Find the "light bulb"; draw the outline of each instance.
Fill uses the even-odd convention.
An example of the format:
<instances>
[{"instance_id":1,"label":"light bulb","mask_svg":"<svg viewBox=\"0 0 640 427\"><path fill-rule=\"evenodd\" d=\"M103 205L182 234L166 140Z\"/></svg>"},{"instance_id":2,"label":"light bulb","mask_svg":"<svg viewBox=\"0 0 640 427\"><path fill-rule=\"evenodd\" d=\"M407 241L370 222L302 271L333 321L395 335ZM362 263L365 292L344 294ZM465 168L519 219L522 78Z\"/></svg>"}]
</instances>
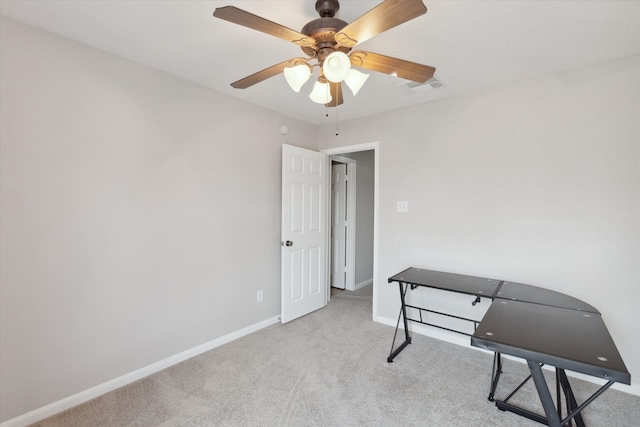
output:
<instances>
[{"instance_id":1,"label":"light bulb","mask_svg":"<svg viewBox=\"0 0 640 427\"><path fill-rule=\"evenodd\" d=\"M284 67L284 73L286 80L289 85L295 92L299 92L301 88L309 79L311 75L311 70L308 64L304 63L293 67Z\"/></svg>"},{"instance_id":2,"label":"light bulb","mask_svg":"<svg viewBox=\"0 0 640 427\"><path fill-rule=\"evenodd\" d=\"M321 83L320 81L316 81L313 91L309 95L310 99L315 102L321 104L326 104L331 102L332 98L330 92L330 88L328 83Z\"/></svg>"},{"instance_id":3,"label":"light bulb","mask_svg":"<svg viewBox=\"0 0 640 427\"><path fill-rule=\"evenodd\" d=\"M367 79L368 79L369 75L361 72L355 69L351 69L347 75L344 80L347 86L349 87L353 94L355 96L361 88Z\"/></svg>"},{"instance_id":4,"label":"light bulb","mask_svg":"<svg viewBox=\"0 0 640 427\"><path fill-rule=\"evenodd\" d=\"M322 67L324 76L331 82L337 83L343 81L351 68L350 59L344 52L336 51L327 56L324 61Z\"/></svg>"}]
</instances>

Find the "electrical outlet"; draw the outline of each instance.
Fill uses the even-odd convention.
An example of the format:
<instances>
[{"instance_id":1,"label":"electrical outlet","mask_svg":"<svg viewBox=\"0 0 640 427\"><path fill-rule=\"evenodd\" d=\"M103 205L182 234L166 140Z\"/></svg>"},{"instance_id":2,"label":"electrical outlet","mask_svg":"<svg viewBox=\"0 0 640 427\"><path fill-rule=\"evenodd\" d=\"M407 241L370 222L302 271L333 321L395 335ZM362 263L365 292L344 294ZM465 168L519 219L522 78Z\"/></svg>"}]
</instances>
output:
<instances>
[{"instance_id":1,"label":"electrical outlet","mask_svg":"<svg viewBox=\"0 0 640 427\"><path fill-rule=\"evenodd\" d=\"M405 213L409 211L408 201L397 201L397 212Z\"/></svg>"},{"instance_id":2,"label":"electrical outlet","mask_svg":"<svg viewBox=\"0 0 640 427\"><path fill-rule=\"evenodd\" d=\"M256 299L257 297L257 302L263 302L263 290L259 290L258 289Z\"/></svg>"}]
</instances>

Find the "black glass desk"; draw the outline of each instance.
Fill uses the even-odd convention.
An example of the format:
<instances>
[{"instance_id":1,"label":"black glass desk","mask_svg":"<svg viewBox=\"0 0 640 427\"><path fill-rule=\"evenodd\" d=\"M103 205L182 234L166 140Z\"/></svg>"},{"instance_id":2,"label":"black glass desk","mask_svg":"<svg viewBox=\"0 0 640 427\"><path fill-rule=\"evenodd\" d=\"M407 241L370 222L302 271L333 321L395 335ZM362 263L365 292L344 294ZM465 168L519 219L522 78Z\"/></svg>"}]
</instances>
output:
<instances>
[{"instance_id":1,"label":"black glass desk","mask_svg":"<svg viewBox=\"0 0 640 427\"><path fill-rule=\"evenodd\" d=\"M408 322L414 322L462 334L469 335L463 332L424 321L422 313L427 312L455 318L473 323L476 328L479 321L407 304L406 293L409 288L413 290L419 287L425 287L475 296L474 305L482 298L494 298L501 282L493 279L421 269L411 267L387 279L389 283L398 282L399 286L401 303L401 311L399 315L391 351L386 361L391 362L411 341L408 325ZM405 339L398 347L394 349L399 324L401 317L403 321ZM407 308L416 309L420 317L414 318L407 316Z\"/></svg>"},{"instance_id":2,"label":"black glass desk","mask_svg":"<svg viewBox=\"0 0 640 427\"><path fill-rule=\"evenodd\" d=\"M553 426L562 426L575 416L577 425L584 425L579 412L615 382L630 384L630 375L600 315L596 313L510 300L496 299L483 318L471 339L472 345L493 351L497 354L506 354L521 358L526 360L546 414L546 419L513 406L504 401L496 402L498 407ZM608 382L603 386L582 405L578 406L565 373L565 369L604 379ZM568 417L561 421L561 413L556 408L541 370L542 364L556 367L557 378L567 400Z\"/></svg>"},{"instance_id":3,"label":"black glass desk","mask_svg":"<svg viewBox=\"0 0 640 427\"><path fill-rule=\"evenodd\" d=\"M418 308L407 304L406 292L421 287L427 287L491 299L491 305L481 320L463 319L474 322L474 332L471 336L471 345L495 352L489 399L496 402L497 407L554 427L566 425L574 421L580 427L585 425L580 412L615 382L630 384L630 375L597 309L582 301L565 294L525 284L414 268L410 268L388 279L389 283L398 282L400 291L401 308L396 329L397 335L400 318L404 319L405 341L394 350L396 334L388 359L390 363L411 341L407 321L429 324L417 319L407 318L407 307ZM501 354L506 354L526 360L531 373L505 400L493 400L502 369ZM564 369L603 379L607 382L581 404L577 403ZM539 415L507 402L532 377L546 416ZM556 377L557 409L541 370L543 365L555 367ZM565 398L567 415L563 418L561 404L561 390Z\"/></svg>"}]
</instances>

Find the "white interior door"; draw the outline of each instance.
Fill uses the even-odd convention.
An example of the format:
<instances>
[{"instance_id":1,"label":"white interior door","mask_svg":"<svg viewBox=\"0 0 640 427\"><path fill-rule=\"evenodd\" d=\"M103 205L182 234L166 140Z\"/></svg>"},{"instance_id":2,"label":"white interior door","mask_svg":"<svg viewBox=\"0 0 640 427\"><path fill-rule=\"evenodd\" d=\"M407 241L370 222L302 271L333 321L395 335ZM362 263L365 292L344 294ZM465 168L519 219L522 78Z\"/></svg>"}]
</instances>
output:
<instances>
[{"instance_id":1,"label":"white interior door","mask_svg":"<svg viewBox=\"0 0 640 427\"><path fill-rule=\"evenodd\" d=\"M347 221L347 165L343 163L337 163L332 165L331 204L331 225L332 229L331 236L332 245L331 250L331 286L341 289L345 289L346 285L346 280L347 262L346 255Z\"/></svg>"},{"instance_id":2,"label":"white interior door","mask_svg":"<svg viewBox=\"0 0 640 427\"><path fill-rule=\"evenodd\" d=\"M327 155L321 153L284 144L282 154L282 197L281 302L281 322L285 323L323 307L326 303L326 288L327 254L326 247L327 235L326 206L328 181L325 176L327 169Z\"/></svg>"}]
</instances>

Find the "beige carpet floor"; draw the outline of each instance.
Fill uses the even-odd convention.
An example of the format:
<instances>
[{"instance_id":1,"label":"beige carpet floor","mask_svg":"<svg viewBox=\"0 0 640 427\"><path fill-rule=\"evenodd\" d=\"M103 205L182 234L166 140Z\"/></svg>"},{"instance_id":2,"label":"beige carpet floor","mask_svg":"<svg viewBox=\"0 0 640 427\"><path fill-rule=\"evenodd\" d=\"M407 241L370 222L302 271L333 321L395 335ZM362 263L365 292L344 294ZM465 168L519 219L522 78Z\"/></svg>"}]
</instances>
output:
<instances>
[{"instance_id":1,"label":"beige carpet floor","mask_svg":"<svg viewBox=\"0 0 640 427\"><path fill-rule=\"evenodd\" d=\"M413 343L391 363L386 362L394 329L371 321L371 287L354 292L334 291L330 304L325 308L285 325L277 324L196 357L35 424L42 427L65 426L460 426L537 426L541 425L511 413L499 411L487 398L493 355L414 334ZM583 412L588 426L640 426L640 397L609 389ZM528 374L526 364L506 360L498 396L503 397ZM532 410L543 413L533 386L528 383L512 400ZM597 389L596 385L582 381L571 379L578 400L583 400Z\"/></svg>"}]
</instances>

